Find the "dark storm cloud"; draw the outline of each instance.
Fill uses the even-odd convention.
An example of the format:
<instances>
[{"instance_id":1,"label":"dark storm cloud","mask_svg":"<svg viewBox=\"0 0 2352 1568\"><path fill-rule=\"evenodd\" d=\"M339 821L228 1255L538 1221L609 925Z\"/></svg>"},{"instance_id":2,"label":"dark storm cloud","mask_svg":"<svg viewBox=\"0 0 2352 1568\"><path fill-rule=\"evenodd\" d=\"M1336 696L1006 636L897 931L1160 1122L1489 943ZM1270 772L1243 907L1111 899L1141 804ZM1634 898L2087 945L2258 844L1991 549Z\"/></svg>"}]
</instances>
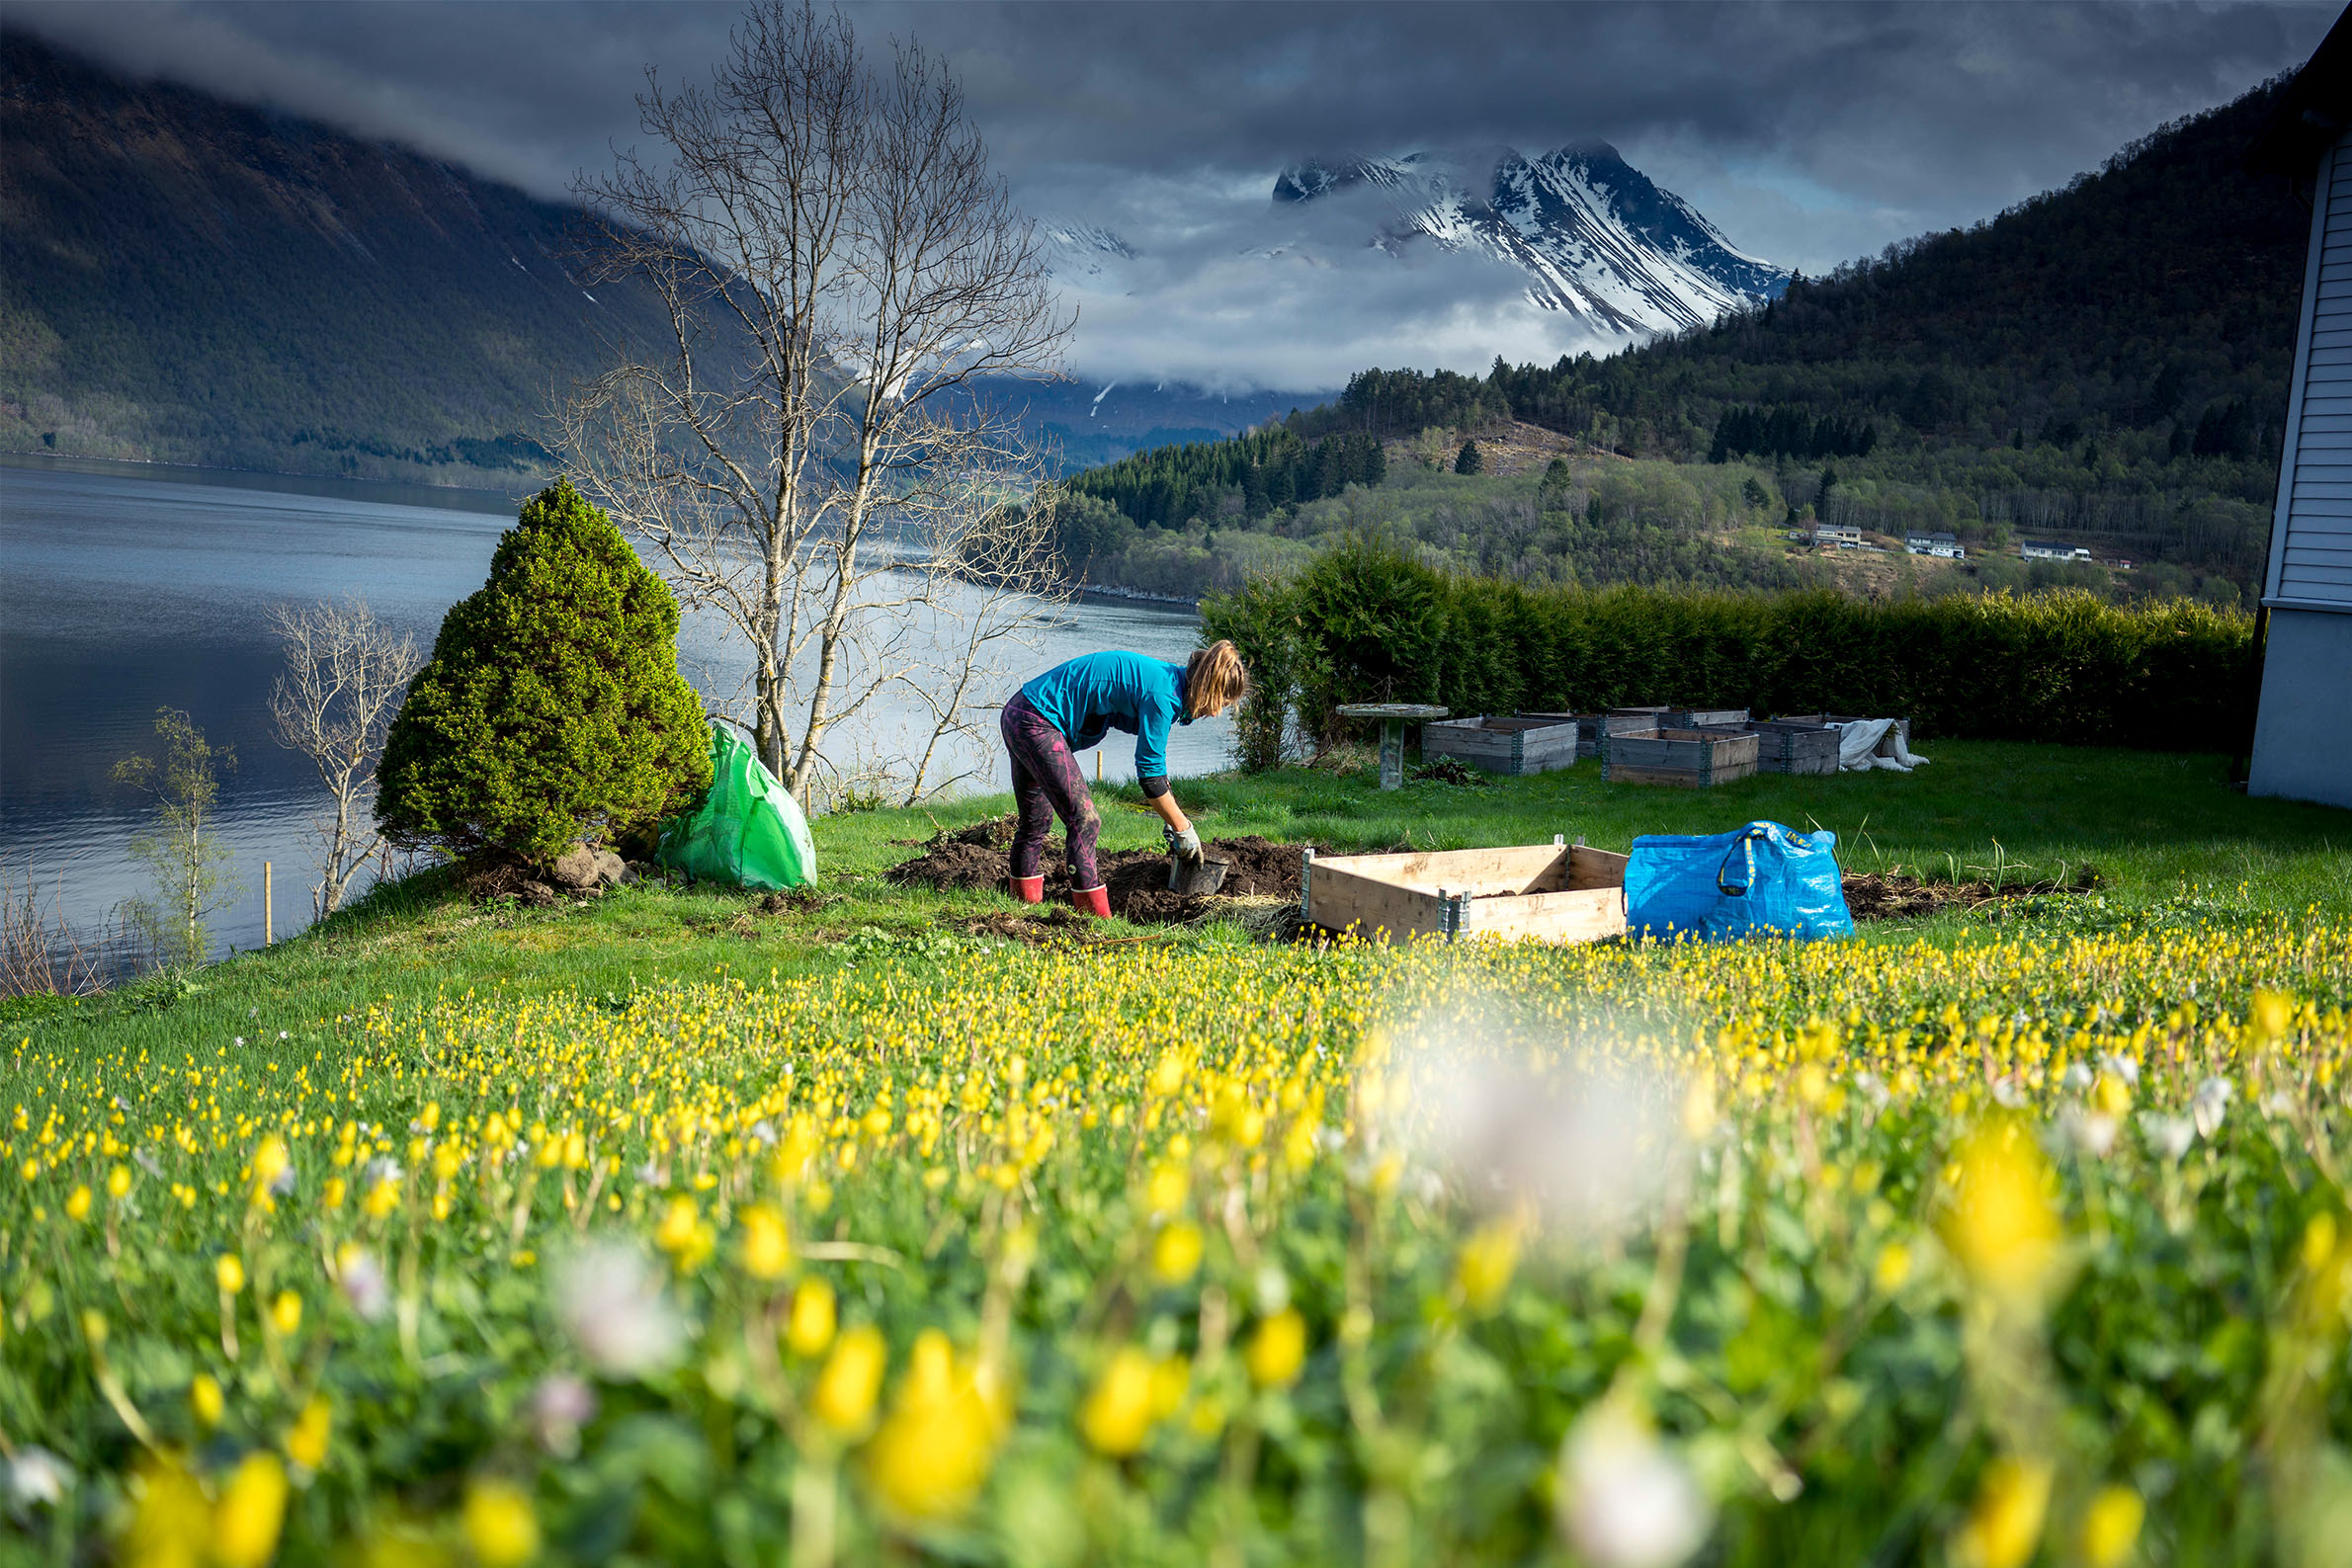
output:
<instances>
[{"instance_id":1,"label":"dark storm cloud","mask_svg":"<svg viewBox=\"0 0 2352 1568\"><path fill-rule=\"evenodd\" d=\"M1466 259L1404 270L1330 233L1273 266L1240 266L1241 252L1268 247L1266 191L1280 166L1302 156L1496 141L1533 151L1598 137L1717 221L1742 249L1814 272L1920 231L1970 222L2069 178L2166 120L2223 102L2306 57L2335 16L2335 6L2130 6L926 5L887 2L850 8L869 41L911 31L954 62L1003 169L1034 212L1108 225L1144 253L1138 265L1091 289L1081 360L1107 371L1187 373L1221 365L1230 378L1295 385L1376 360L1483 364L1483 343L1518 357L1560 336L1515 307L1510 280ZM734 5L540 4L233 5L133 0L102 6L12 5L11 19L108 61L401 139L548 195L636 135L631 97L651 62L672 82L701 77L723 48Z\"/></svg>"}]
</instances>

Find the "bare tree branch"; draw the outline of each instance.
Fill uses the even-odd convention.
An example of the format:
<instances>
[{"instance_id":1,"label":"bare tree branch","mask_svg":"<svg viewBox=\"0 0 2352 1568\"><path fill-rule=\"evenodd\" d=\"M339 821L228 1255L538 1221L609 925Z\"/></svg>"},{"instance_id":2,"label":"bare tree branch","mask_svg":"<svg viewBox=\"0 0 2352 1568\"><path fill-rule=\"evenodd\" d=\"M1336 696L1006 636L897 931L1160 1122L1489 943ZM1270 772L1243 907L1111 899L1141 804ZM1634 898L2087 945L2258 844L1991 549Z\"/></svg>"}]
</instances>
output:
<instances>
[{"instance_id":1,"label":"bare tree branch","mask_svg":"<svg viewBox=\"0 0 2352 1568\"><path fill-rule=\"evenodd\" d=\"M936 656L943 621L1034 626L1043 606L1030 597L970 589L966 543L977 528L1034 488L1038 468L986 388L1009 379L1054 376L1072 318L1056 305L1037 236L995 177L953 75L912 41L895 42L887 70L870 67L846 19L789 0L754 0L709 85L668 93L652 77L639 101L641 127L669 153L657 167L629 152L575 190L600 216L593 257L600 276L636 276L664 300L675 342L617 367L557 411L558 440L576 483L645 542L689 609L713 615L751 647L751 726L763 761L798 794L820 777L826 736L889 693L918 690L938 721ZM969 729L968 714L922 742L906 787L922 792L944 734ZM967 665L951 682L959 714L977 686ZM1000 639L994 630L966 638L966 656Z\"/></svg>"},{"instance_id":2,"label":"bare tree branch","mask_svg":"<svg viewBox=\"0 0 2352 1568\"><path fill-rule=\"evenodd\" d=\"M359 870L378 854L382 842L367 807L388 727L422 661L412 635L394 632L375 618L364 601L354 597L340 604L273 608L270 621L285 651L287 668L274 685L269 704L276 739L310 760L333 803L311 826L320 854L320 880L312 886L314 920L340 909Z\"/></svg>"}]
</instances>

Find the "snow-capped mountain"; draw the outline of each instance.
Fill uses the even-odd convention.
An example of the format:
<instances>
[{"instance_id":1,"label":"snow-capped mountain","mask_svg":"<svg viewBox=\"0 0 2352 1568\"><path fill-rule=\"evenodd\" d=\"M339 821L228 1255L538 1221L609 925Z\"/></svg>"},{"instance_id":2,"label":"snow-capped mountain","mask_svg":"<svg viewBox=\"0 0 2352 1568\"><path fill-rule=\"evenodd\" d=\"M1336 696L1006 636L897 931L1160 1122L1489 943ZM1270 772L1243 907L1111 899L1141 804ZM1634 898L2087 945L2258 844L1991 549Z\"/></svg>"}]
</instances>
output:
<instances>
[{"instance_id":1,"label":"snow-capped mountain","mask_svg":"<svg viewBox=\"0 0 2352 1568\"><path fill-rule=\"evenodd\" d=\"M1049 266L1054 275L1066 281L1101 278L1114 262L1134 260L1136 253L1121 236L1099 225L1080 221L1050 220L1039 223L1038 234L1044 240Z\"/></svg>"},{"instance_id":2,"label":"snow-capped mountain","mask_svg":"<svg viewBox=\"0 0 2352 1568\"><path fill-rule=\"evenodd\" d=\"M1633 168L1606 142L1569 145L1531 159L1501 146L1462 155L1418 150L1397 156L1303 162L1282 172L1272 188L1276 204L1312 202L1353 188L1374 188L1386 197L1393 218L1374 242L1391 250L1426 240L1448 250L1474 248L1527 273L1529 298L1541 307L1572 313L1606 336L1637 339L1711 323L1718 315L1784 291L1790 272L1738 250L1700 212Z\"/></svg>"}]
</instances>

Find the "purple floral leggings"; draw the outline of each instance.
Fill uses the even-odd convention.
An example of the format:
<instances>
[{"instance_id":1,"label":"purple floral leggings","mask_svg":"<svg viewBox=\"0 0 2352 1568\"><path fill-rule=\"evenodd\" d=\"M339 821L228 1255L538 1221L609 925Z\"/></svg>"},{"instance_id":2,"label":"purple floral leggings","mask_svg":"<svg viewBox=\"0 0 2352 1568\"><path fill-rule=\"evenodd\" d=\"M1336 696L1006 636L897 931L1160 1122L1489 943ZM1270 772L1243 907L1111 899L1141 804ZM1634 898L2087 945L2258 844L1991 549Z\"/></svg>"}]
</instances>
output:
<instances>
[{"instance_id":1,"label":"purple floral leggings","mask_svg":"<svg viewBox=\"0 0 2352 1568\"><path fill-rule=\"evenodd\" d=\"M999 725L1011 760L1012 781L1018 804L1018 825L1011 852L1011 874L1019 878L1040 873L1045 844L1055 814L1066 824L1066 850L1072 889L1084 890L1101 885L1095 853L1101 820L1065 736L1032 706L1025 698L1017 694L1004 707Z\"/></svg>"}]
</instances>

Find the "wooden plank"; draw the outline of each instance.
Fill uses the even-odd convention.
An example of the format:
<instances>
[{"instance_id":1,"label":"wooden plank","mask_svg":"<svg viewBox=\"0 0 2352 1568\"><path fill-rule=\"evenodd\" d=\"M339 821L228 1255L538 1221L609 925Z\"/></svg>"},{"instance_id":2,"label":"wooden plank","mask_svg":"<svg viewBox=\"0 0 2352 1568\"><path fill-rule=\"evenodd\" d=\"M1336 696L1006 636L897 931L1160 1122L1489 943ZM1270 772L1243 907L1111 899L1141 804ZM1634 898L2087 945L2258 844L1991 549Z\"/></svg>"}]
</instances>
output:
<instances>
[{"instance_id":1,"label":"wooden plank","mask_svg":"<svg viewBox=\"0 0 2352 1568\"><path fill-rule=\"evenodd\" d=\"M1582 846L1571 846L1566 881L1569 889L1613 886L1622 888L1630 860L1630 856L1597 850Z\"/></svg>"},{"instance_id":2,"label":"wooden plank","mask_svg":"<svg viewBox=\"0 0 2352 1568\"><path fill-rule=\"evenodd\" d=\"M1306 866L1306 910L1309 921L1335 932L1353 932L1370 940L1392 941L1407 937L1441 935L1445 910L1433 892L1402 886L1346 868L1320 858Z\"/></svg>"},{"instance_id":3,"label":"wooden plank","mask_svg":"<svg viewBox=\"0 0 2352 1568\"><path fill-rule=\"evenodd\" d=\"M1626 931L1624 891L1622 885L1553 892L1527 896L1472 899L1461 909L1461 936L1561 943L1593 942L1621 935Z\"/></svg>"},{"instance_id":4,"label":"wooden plank","mask_svg":"<svg viewBox=\"0 0 2352 1568\"><path fill-rule=\"evenodd\" d=\"M1329 866L1382 881L1433 890L1438 887L1484 896L1495 893L1536 891L1565 886L1566 852L1556 847L1546 845L1401 853L1388 855L1318 857L1313 866Z\"/></svg>"}]
</instances>

